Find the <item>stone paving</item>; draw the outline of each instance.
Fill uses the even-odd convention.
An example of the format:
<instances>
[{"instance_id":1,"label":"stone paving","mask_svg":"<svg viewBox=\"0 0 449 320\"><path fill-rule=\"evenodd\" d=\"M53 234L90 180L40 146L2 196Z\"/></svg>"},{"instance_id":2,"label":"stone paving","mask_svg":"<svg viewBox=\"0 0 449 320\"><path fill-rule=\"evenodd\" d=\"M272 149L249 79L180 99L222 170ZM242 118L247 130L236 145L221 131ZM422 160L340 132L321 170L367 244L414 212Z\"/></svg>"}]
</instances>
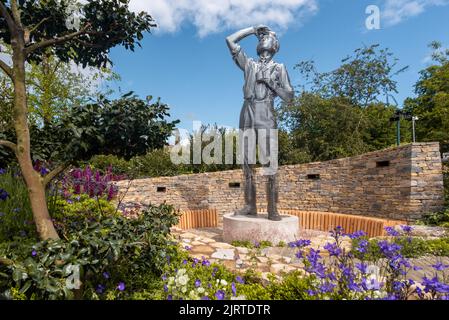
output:
<instances>
[{"instance_id":1,"label":"stone paving","mask_svg":"<svg viewBox=\"0 0 449 320\"><path fill-rule=\"evenodd\" d=\"M283 247L250 248L242 247L236 247L230 244L222 242L222 228L208 228L206 229L197 229L185 230L175 229L171 232L179 242L183 248L186 248L192 257L200 259L204 257L212 262L218 262L233 270L238 270L242 272L251 269L261 272L263 274L272 273L279 276L282 272L289 272L300 269L301 270L303 266L299 259L295 256L297 250L288 247L287 245ZM332 241L332 238L325 232L309 230L304 230L301 235L301 239L308 239L312 242L311 247L322 250L323 255L327 252L322 248L326 243ZM350 243L346 240L343 244L346 248L350 248Z\"/></svg>"},{"instance_id":2,"label":"stone paving","mask_svg":"<svg viewBox=\"0 0 449 320\"><path fill-rule=\"evenodd\" d=\"M173 228L171 233L177 240L189 253L191 257L201 259L204 257L212 262L216 262L225 265L229 270L244 272L249 269L260 272L265 279L270 273L277 276L297 270L302 271L303 265L299 259L295 256L297 249L286 246L280 247L255 248L237 247L222 241L222 228L212 228L184 230ZM426 256L420 258L410 259L411 264L422 268L422 270L411 271L408 277L416 281L420 281L424 275L429 276L434 276L434 271L431 265L441 262L449 265L449 257L445 257ZM310 230L302 230L301 235L301 239L307 239L311 241L311 248L319 249L324 259L328 259L327 252L323 247L327 242L333 242L333 239L325 232ZM351 248L350 239L345 239L341 245L348 250Z\"/></svg>"}]
</instances>

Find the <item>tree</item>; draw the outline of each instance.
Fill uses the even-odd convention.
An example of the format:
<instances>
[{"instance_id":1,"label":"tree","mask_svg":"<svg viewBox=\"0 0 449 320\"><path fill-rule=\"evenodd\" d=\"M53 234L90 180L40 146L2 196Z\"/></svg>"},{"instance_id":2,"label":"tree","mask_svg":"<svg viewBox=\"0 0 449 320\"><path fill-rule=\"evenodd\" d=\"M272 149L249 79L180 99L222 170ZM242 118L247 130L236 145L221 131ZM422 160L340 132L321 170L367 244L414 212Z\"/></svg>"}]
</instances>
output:
<instances>
[{"instance_id":1,"label":"tree","mask_svg":"<svg viewBox=\"0 0 449 320\"><path fill-rule=\"evenodd\" d=\"M404 104L406 110L411 112L414 116L418 116L417 128L416 132L418 141L439 141L443 152L449 152L449 50L442 50L439 42L434 42L429 45L434 51L433 56L433 64L420 72L420 78L415 86L416 97L407 99Z\"/></svg>"},{"instance_id":2,"label":"tree","mask_svg":"<svg viewBox=\"0 0 449 320\"><path fill-rule=\"evenodd\" d=\"M28 117L31 134L31 153L34 160L58 160L51 157L45 159L44 147L49 146L52 140L58 141L57 131L54 135L47 135L51 131L50 127L55 127L62 118L68 114L74 107L92 102L108 81L119 79L118 75L106 68L88 68L82 69L71 63L65 63L61 61L48 50L40 63L32 62L26 64L26 76L28 107ZM14 130L12 116L14 89L10 78L0 71L0 113L2 117L0 124L0 138L12 141L16 140ZM0 145L0 169L14 161L14 154ZM2 44L2 52L11 53L11 47ZM107 94L112 93L108 89ZM49 150L55 150L51 146Z\"/></svg>"},{"instance_id":3,"label":"tree","mask_svg":"<svg viewBox=\"0 0 449 320\"><path fill-rule=\"evenodd\" d=\"M310 86L310 91L326 98L338 97L347 99L355 106L365 107L372 103L383 102L388 105L392 99L395 100L393 94L397 93L397 82L393 80L394 76L405 71L408 67L403 67L395 71L398 61L389 50L388 48L382 48L377 44L356 49L353 56L348 56L341 60L341 66L334 70L322 73L318 72L313 61L303 61L295 66L304 77L307 82L306 86ZM380 100L383 96L384 101Z\"/></svg>"},{"instance_id":4,"label":"tree","mask_svg":"<svg viewBox=\"0 0 449 320\"><path fill-rule=\"evenodd\" d=\"M351 156L368 151L368 148L363 141L363 132L357 128L362 128L366 127L365 118L360 118L361 108L356 108L347 100L340 98L324 98L318 95L311 93L303 93L291 104L285 107L282 112L281 118L291 134L295 148L301 150L310 156L312 161L323 161L343 157Z\"/></svg>"},{"instance_id":5,"label":"tree","mask_svg":"<svg viewBox=\"0 0 449 320\"><path fill-rule=\"evenodd\" d=\"M118 99L110 101L104 96L100 95L97 102L73 107L70 112L63 116L56 127L52 128L56 133L50 141L57 141L56 148L58 154L57 156L61 161L88 160L95 155L114 155L129 160L135 156L144 155L151 150L163 148L176 125L180 121L176 120L170 122L165 118L171 116L168 112L169 107L158 99L153 102L150 95L144 100L140 99L131 92Z\"/></svg>"},{"instance_id":6,"label":"tree","mask_svg":"<svg viewBox=\"0 0 449 320\"><path fill-rule=\"evenodd\" d=\"M41 62L49 50L63 62L73 62L82 66L105 67L110 64L109 53L111 48L120 45L132 51L143 37L142 33L156 26L151 16L144 12L137 14L129 11L129 0L97 0L82 3L74 0L0 0L0 40L12 47L11 58L0 60L0 69L11 79L14 88L13 119L16 142L0 139L0 144L9 148L15 153L23 176L28 188L31 205L38 233L42 240L59 238L49 215L45 195L45 187L64 167L59 167L44 177L34 170L31 154L30 130L28 126L28 110L26 74L26 61Z\"/></svg>"},{"instance_id":7,"label":"tree","mask_svg":"<svg viewBox=\"0 0 449 320\"><path fill-rule=\"evenodd\" d=\"M342 60L340 66L333 71L319 73L313 61L300 62L296 67L304 78L305 84L300 87L300 95L293 103L286 105L281 105L279 112L281 121L290 134L291 145L287 157L295 158L282 160L287 163L301 162L310 159L314 161L321 161L350 156L394 145L396 133L394 123L389 122L396 108L390 104L397 92L397 84L393 77L406 69L406 67L395 71L398 61L388 49L381 48L377 45L355 49L354 54ZM403 128L404 134L409 125L403 122Z\"/></svg>"}]
</instances>

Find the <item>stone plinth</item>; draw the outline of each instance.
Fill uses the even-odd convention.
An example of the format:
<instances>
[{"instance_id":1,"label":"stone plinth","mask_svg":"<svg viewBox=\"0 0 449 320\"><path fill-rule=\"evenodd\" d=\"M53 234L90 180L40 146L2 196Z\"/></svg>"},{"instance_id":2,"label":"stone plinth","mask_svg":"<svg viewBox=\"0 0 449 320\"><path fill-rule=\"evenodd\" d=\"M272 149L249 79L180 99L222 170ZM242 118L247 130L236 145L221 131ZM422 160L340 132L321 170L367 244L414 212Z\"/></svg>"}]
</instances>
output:
<instances>
[{"instance_id":1,"label":"stone plinth","mask_svg":"<svg viewBox=\"0 0 449 320\"><path fill-rule=\"evenodd\" d=\"M223 235L224 241L230 243L233 241L244 240L253 242L256 241L270 241L273 245L277 245L280 241L287 243L297 240L299 235L299 218L294 216L283 215L281 221L272 221L267 219L269 215L265 214L260 214L256 217L240 216L235 216L232 212L223 216Z\"/></svg>"}]
</instances>

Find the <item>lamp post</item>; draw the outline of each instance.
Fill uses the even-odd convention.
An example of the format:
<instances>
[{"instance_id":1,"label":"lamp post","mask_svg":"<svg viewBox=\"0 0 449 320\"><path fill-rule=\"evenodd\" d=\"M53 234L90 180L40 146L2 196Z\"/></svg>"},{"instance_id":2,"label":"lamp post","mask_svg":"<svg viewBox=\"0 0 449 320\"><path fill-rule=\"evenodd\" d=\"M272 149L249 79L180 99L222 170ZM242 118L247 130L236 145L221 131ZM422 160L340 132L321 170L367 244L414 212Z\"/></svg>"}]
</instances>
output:
<instances>
[{"instance_id":1,"label":"lamp post","mask_svg":"<svg viewBox=\"0 0 449 320\"><path fill-rule=\"evenodd\" d=\"M399 146L401 142L401 125L400 123L401 119L410 120L413 122L413 142L416 142L415 129L415 123L418 119L418 117L414 117L410 112L404 112L403 110L397 109L394 114L390 119L390 122L396 122L397 130L397 145Z\"/></svg>"},{"instance_id":2,"label":"lamp post","mask_svg":"<svg viewBox=\"0 0 449 320\"><path fill-rule=\"evenodd\" d=\"M413 143L416 143L416 121L420 120L418 119L420 118L416 116L412 116L412 122L413 138Z\"/></svg>"}]
</instances>

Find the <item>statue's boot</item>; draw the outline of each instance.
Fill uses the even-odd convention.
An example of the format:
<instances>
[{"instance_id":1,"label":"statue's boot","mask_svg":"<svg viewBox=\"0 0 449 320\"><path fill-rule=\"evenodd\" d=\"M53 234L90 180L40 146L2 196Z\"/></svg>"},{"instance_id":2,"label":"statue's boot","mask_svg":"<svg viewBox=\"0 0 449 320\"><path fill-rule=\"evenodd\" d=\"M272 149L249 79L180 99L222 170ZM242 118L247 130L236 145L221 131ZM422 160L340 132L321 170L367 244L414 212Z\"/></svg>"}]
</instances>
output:
<instances>
[{"instance_id":1,"label":"statue's boot","mask_svg":"<svg viewBox=\"0 0 449 320\"><path fill-rule=\"evenodd\" d=\"M267 188L267 192L268 214L268 219L274 221L281 221L282 219L277 209L278 195L277 176L275 175L270 175L269 177L268 175Z\"/></svg>"},{"instance_id":2,"label":"statue's boot","mask_svg":"<svg viewBox=\"0 0 449 320\"><path fill-rule=\"evenodd\" d=\"M242 216L252 216L256 217L257 215L256 196L256 186L254 176L252 172L248 174L247 174L245 178L245 182L244 186L245 188L244 192L245 198L245 206L241 209L237 211L236 211L235 215Z\"/></svg>"}]
</instances>

